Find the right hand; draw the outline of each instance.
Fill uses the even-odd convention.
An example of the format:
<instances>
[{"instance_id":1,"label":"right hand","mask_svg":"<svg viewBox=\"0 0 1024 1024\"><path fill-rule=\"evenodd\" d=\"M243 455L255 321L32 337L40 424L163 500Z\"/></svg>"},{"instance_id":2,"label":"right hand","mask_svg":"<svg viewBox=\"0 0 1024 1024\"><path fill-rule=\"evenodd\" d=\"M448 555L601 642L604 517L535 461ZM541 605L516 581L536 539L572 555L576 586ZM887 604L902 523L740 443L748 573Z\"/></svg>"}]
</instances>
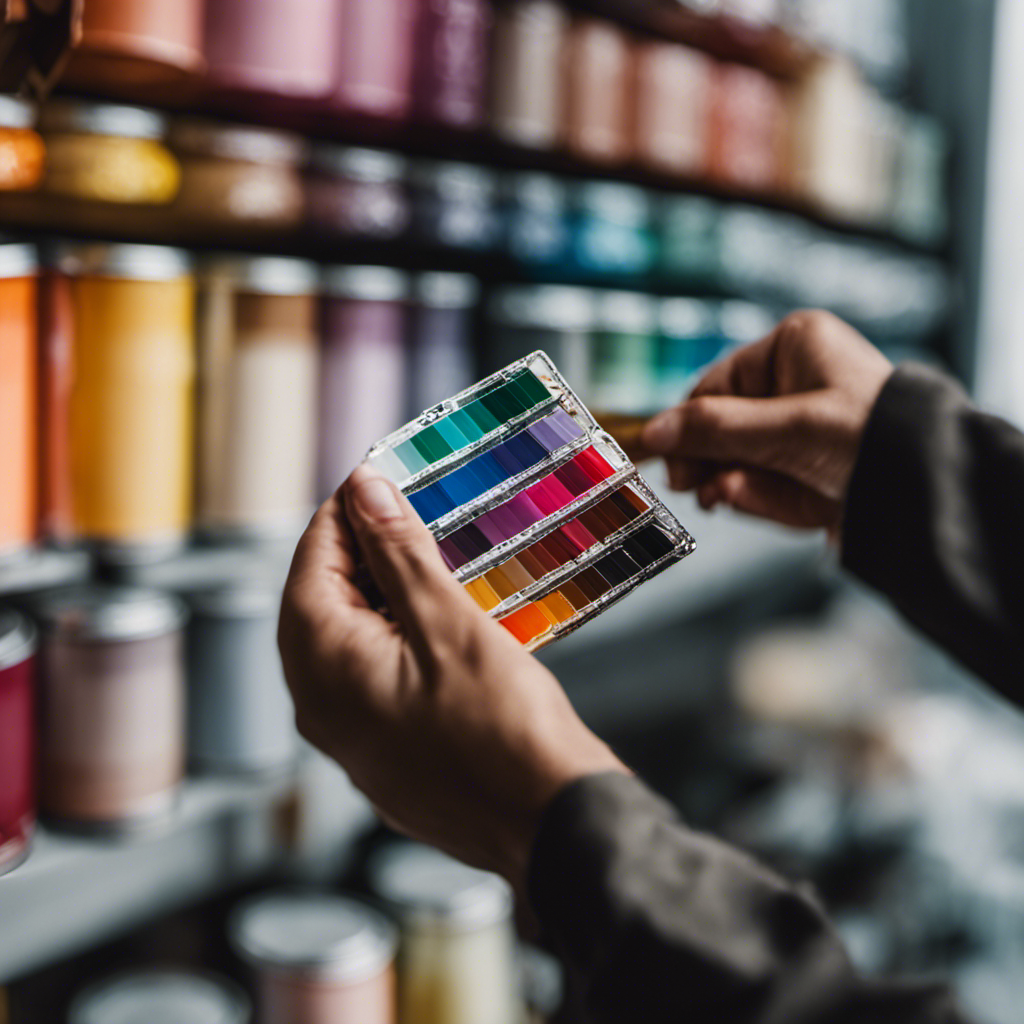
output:
<instances>
[{"instance_id":1,"label":"right hand","mask_svg":"<svg viewBox=\"0 0 1024 1024\"><path fill-rule=\"evenodd\" d=\"M893 368L889 360L852 328L827 312L808 311L788 315L768 337L736 352L711 368L686 402L652 419L643 432L646 454L665 456L673 489L696 490L701 506L709 510L721 502L747 513L794 527L825 528L835 537L840 527L846 494L870 413Z\"/></svg>"}]
</instances>

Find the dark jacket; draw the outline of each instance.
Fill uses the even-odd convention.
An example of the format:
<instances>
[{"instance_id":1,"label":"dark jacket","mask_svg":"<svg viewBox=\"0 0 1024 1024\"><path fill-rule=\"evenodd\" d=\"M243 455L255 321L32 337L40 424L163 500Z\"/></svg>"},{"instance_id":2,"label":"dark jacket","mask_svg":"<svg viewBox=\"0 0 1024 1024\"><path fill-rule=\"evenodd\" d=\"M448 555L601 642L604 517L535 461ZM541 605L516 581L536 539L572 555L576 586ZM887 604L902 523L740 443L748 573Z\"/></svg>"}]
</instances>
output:
<instances>
[{"instance_id":1,"label":"dark jacket","mask_svg":"<svg viewBox=\"0 0 1024 1024\"><path fill-rule=\"evenodd\" d=\"M812 896L726 845L688 829L672 809L637 780L622 774L585 778L561 793L547 810L533 851L529 881L531 901L544 927L584 985L594 1021L606 1024L962 1024L950 994L941 987L869 981L855 973L838 937ZM847 499L843 535L843 565L888 596L910 621L1009 697L1024 700L1024 436L1004 422L979 412L957 386L927 369L907 365L891 375L869 420Z\"/></svg>"}]
</instances>

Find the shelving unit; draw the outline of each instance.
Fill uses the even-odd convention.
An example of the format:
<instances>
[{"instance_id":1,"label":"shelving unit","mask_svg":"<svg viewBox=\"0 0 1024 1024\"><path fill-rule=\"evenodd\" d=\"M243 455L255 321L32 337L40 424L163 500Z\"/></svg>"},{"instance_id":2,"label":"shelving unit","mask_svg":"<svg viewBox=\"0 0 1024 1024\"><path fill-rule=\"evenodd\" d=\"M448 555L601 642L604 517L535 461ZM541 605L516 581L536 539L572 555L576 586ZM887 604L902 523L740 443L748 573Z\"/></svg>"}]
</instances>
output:
<instances>
[{"instance_id":1,"label":"shelving unit","mask_svg":"<svg viewBox=\"0 0 1024 1024\"><path fill-rule=\"evenodd\" d=\"M293 777L267 781L189 777L178 808L165 827L127 842L102 841L40 830L30 860L0 881L0 985L133 927L158 914L261 875L295 872L306 879L327 874L372 812L339 771L318 756L308 756ZM81 98L132 104L295 132L317 141L390 150L412 159L464 162L504 172L537 172L568 181L619 181L662 195L696 196L796 217L842 241L884 246L899 256L941 264L941 250L908 242L887 228L844 220L781 190L753 194L706 178L668 176L634 164L604 165L553 152L507 145L487 131L375 123L305 109L213 95L195 81L169 92L134 84ZM643 643L654 633L719 604L811 580L830 559L822 542L723 513L705 514L689 496L669 496L668 503L697 540L696 553L635 592L605 615L541 655L555 669L597 645L620 650ZM327 237L306 229L284 232L228 228L192 229L142 208L113 219L110 206L76 204L75 227L68 227L66 206L49 195L0 195L0 226L30 239L71 238L175 245L203 252L228 250L299 257L320 262L384 264L411 270L446 270L475 274L486 286L539 280L540 275L499 250L485 253L426 245L404 238L388 242ZM622 0L567 0L573 11L611 19L644 37L685 43L723 60L736 61L790 84L817 59L813 48L777 29L697 15L676 4ZM163 562L126 568L101 567L105 579L174 590L196 589L257 574L282 584L295 537L269 545L197 542ZM0 564L0 598L87 580L97 571L89 552L46 550ZM712 297L750 297L726 286L647 277L623 279L585 276L566 267L546 269L543 281ZM611 716L636 689L634 679L599 679L570 693L589 717ZM662 494L668 491L657 467L647 474ZM649 693L652 708L672 695Z\"/></svg>"},{"instance_id":2,"label":"shelving unit","mask_svg":"<svg viewBox=\"0 0 1024 1024\"><path fill-rule=\"evenodd\" d=\"M190 779L184 787L179 804L168 821L128 841L84 838L39 829L28 861L0 880L0 984L55 960L91 946L156 915L273 870L281 871L340 846L369 820L368 806L336 770L311 754L293 776L267 781L222 778Z\"/></svg>"},{"instance_id":3,"label":"shelving unit","mask_svg":"<svg viewBox=\"0 0 1024 1024\"><path fill-rule=\"evenodd\" d=\"M92 559L86 551L63 551L51 549L42 549L0 561L0 595L10 595L80 582L88 578L92 570Z\"/></svg>"}]
</instances>

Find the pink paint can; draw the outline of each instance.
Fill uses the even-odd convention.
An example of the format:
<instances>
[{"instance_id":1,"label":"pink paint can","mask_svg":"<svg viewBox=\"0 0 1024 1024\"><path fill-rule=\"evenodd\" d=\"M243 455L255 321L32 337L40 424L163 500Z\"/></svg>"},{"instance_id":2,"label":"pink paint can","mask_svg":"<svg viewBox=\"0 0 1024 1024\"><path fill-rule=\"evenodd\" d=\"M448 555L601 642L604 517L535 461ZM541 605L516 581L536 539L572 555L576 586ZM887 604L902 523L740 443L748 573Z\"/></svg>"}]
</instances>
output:
<instances>
[{"instance_id":1,"label":"pink paint can","mask_svg":"<svg viewBox=\"0 0 1024 1024\"><path fill-rule=\"evenodd\" d=\"M331 92L339 33L339 0L291 0L287 4L274 0L206 0L205 29L205 53L210 81L223 88L300 99L324 98Z\"/></svg>"},{"instance_id":2,"label":"pink paint can","mask_svg":"<svg viewBox=\"0 0 1024 1024\"><path fill-rule=\"evenodd\" d=\"M409 112L412 99L412 78L414 38L418 5L416 0L340 0L341 13L336 62L333 105L351 114L388 119L403 119Z\"/></svg>"},{"instance_id":3,"label":"pink paint can","mask_svg":"<svg viewBox=\"0 0 1024 1024\"><path fill-rule=\"evenodd\" d=\"M230 925L233 946L255 971L259 1018L262 1024L395 1024L395 987L393 963L397 939L395 930L382 916L361 903L326 893L276 892L254 898L239 908Z\"/></svg>"}]
</instances>

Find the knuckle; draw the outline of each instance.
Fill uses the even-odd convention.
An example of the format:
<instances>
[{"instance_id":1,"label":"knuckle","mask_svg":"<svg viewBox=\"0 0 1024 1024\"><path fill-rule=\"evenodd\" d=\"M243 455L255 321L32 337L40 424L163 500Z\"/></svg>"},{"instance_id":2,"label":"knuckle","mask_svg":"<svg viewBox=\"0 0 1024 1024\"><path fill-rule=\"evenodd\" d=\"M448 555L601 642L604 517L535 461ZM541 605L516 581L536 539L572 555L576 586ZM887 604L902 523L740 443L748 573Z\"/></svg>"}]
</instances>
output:
<instances>
[{"instance_id":1,"label":"knuckle","mask_svg":"<svg viewBox=\"0 0 1024 1024\"><path fill-rule=\"evenodd\" d=\"M698 396L690 401L681 412L682 421L681 426L683 433L704 433L715 429L720 419L717 402L709 396Z\"/></svg>"},{"instance_id":2,"label":"knuckle","mask_svg":"<svg viewBox=\"0 0 1024 1024\"><path fill-rule=\"evenodd\" d=\"M780 326L783 334L794 338L816 334L833 321L834 317L825 310L817 309L802 309L791 313L785 317Z\"/></svg>"}]
</instances>

